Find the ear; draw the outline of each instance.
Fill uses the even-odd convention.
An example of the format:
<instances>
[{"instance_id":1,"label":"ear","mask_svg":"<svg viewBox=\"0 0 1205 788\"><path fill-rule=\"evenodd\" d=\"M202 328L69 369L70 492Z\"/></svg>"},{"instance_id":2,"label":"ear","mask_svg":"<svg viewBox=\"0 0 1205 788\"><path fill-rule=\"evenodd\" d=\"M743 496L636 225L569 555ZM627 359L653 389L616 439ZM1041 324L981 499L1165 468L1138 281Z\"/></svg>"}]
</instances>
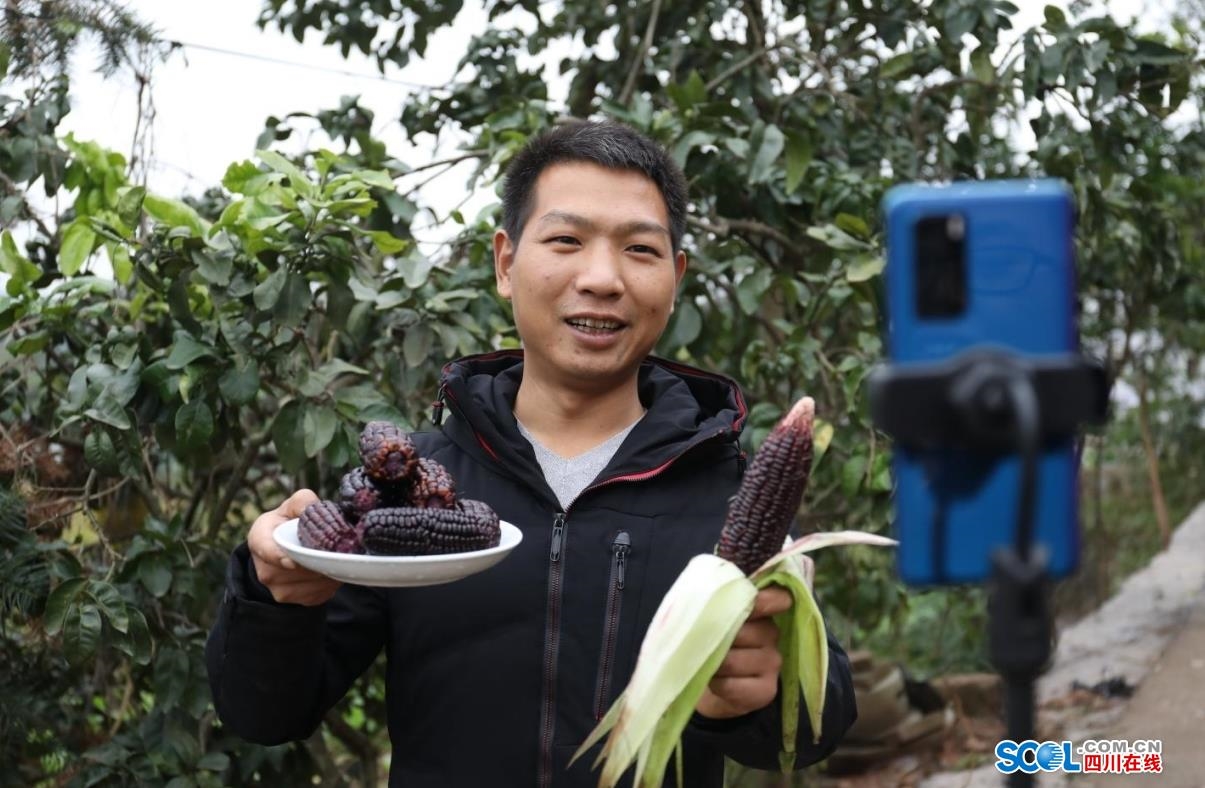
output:
<instances>
[{"instance_id":1,"label":"ear","mask_svg":"<svg viewBox=\"0 0 1205 788\"><path fill-rule=\"evenodd\" d=\"M674 264L675 274L675 283L674 298L671 302L670 310L670 314L673 313L676 302L677 294L687 267L687 257L685 251L679 250L675 256Z\"/></svg>"},{"instance_id":2,"label":"ear","mask_svg":"<svg viewBox=\"0 0 1205 788\"><path fill-rule=\"evenodd\" d=\"M500 296L506 299L511 297L510 269L514 261L514 245L505 230L497 229L493 237L494 263L497 289Z\"/></svg>"}]
</instances>

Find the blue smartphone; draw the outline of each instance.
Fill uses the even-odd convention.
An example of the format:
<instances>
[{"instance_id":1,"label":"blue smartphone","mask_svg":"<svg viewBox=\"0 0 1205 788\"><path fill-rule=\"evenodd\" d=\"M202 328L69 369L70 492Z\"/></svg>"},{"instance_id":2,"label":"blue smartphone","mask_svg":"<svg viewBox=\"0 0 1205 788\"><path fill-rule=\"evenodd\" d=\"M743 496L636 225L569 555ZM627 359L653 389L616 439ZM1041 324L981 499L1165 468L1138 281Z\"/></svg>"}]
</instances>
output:
<instances>
[{"instance_id":1,"label":"blue smartphone","mask_svg":"<svg viewBox=\"0 0 1205 788\"><path fill-rule=\"evenodd\" d=\"M1079 351L1073 242L1074 202L1067 185L1057 180L1009 180L892 187L883 200L886 234L886 346L889 363L898 368L947 360L971 348L990 347L1030 358L1065 356ZM983 582L991 576L993 551L1014 544L1020 483L1019 455L949 448L917 450L897 446L893 454L895 529L899 574L906 583L923 586ZM1079 557L1078 456L1073 437L1044 445L1038 465L1034 539L1045 551L1049 576L1056 579L1074 573Z\"/></svg>"}]
</instances>

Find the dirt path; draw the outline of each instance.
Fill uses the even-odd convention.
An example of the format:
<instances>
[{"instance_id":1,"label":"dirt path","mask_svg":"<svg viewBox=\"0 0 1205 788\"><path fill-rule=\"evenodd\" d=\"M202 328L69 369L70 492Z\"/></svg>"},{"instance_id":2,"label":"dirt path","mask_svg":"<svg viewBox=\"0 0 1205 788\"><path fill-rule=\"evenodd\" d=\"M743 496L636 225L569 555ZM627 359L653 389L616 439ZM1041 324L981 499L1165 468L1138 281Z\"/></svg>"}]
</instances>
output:
<instances>
[{"instance_id":1,"label":"dirt path","mask_svg":"<svg viewBox=\"0 0 1205 788\"><path fill-rule=\"evenodd\" d=\"M1093 788L1156 786L1163 788L1205 788L1205 506L1203 502L1176 531L1169 549L1155 557L1147 567L1128 578L1116 595L1099 609L1062 632L1053 664L1039 682L1040 713L1038 738L1082 742L1088 739L1162 739L1162 775L1043 775L1036 785ZM1005 779L990 765L973 770L930 775L920 788L1000 788ZM1103 700L1095 694L1074 689L1110 681L1139 689L1129 700Z\"/></svg>"},{"instance_id":2,"label":"dirt path","mask_svg":"<svg viewBox=\"0 0 1205 788\"><path fill-rule=\"evenodd\" d=\"M1163 772L1159 774L1125 775L1076 779L1073 785L1084 788L1205 788L1205 648L1205 604L1198 606L1185 628L1174 640L1155 665L1117 722L1105 732L1105 738L1130 740L1143 739L1161 739L1163 747Z\"/></svg>"}]
</instances>

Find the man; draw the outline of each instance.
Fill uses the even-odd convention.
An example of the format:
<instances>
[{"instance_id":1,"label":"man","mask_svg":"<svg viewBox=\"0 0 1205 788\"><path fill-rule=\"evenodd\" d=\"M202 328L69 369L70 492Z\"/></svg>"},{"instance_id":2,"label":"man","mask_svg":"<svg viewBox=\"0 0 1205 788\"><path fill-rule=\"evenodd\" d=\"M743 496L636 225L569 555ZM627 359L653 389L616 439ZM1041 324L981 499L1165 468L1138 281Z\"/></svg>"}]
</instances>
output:
<instances>
[{"instance_id":1,"label":"man","mask_svg":"<svg viewBox=\"0 0 1205 788\"><path fill-rule=\"evenodd\" d=\"M660 147L630 129L613 123L573 123L536 138L510 164L504 190L504 225L493 237L497 288L511 303L523 348L462 359L445 367L440 393L452 416L438 431L414 436L419 453L445 464L463 496L485 500L525 533L521 545L497 567L452 584L411 590L347 587L296 566L273 544L272 530L318 498L304 489L256 521L231 562L227 594L206 651L216 708L231 730L255 742L274 743L306 737L384 647L387 654L388 721L392 745L391 786L593 786L590 756L568 767L568 760L629 679L640 642L661 599L690 557L712 550L744 467L737 442L746 411L738 388L726 378L648 357L667 324L687 260L680 246L687 212L684 176ZM686 786L721 786L724 754L750 766L776 770L781 743L776 630L769 616L788 608L790 595L778 588L764 590L684 734ZM799 766L829 754L856 716L847 659L832 639L822 740L814 745L806 713L800 714Z\"/></svg>"}]
</instances>

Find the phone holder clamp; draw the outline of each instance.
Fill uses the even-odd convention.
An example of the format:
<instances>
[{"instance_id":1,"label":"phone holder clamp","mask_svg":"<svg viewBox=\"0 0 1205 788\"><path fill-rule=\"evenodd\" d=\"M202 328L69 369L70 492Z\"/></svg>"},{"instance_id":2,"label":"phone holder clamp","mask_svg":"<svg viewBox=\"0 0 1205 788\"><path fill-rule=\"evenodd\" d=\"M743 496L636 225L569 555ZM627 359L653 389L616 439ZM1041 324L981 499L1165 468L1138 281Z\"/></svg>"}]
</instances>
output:
<instances>
[{"instance_id":1,"label":"phone holder clamp","mask_svg":"<svg viewBox=\"0 0 1205 788\"><path fill-rule=\"evenodd\" d=\"M1037 468L1042 446L1072 436L1082 424L1101 425L1107 420L1109 381L1101 363L1081 356L1030 357L999 348L981 346L939 362L877 367L868 379L872 421L901 446L921 451L954 448L998 454L1018 453L1021 458L1021 478L1014 545L1001 547L993 557L993 572L989 585L989 650L993 663L1004 680L1008 737L1019 742L1034 738L1034 683L1049 661L1054 635L1045 551L1034 548L1034 520L1037 498ZM1009 778L1013 786L1030 786L1031 776L1018 771Z\"/></svg>"}]
</instances>

